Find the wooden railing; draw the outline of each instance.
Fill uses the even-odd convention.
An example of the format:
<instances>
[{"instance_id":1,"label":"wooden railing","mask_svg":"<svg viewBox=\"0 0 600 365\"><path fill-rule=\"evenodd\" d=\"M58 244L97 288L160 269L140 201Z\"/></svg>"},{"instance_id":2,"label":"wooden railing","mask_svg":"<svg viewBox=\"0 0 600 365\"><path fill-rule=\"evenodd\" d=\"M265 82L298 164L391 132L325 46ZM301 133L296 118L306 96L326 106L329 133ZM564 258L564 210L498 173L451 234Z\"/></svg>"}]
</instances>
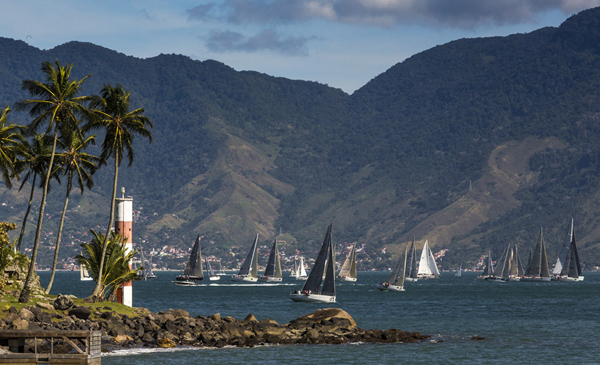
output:
<instances>
[{"instance_id":1,"label":"wooden railing","mask_svg":"<svg viewBox=\"0 0 600 365\"><path fill-rule=\"evenodd\" d=\"M0 353L0 364L86 364L101 365L101 331L70 331L48 330L0 330L0 346L7 348L9 352ZM56 344L62 345L60 353L55 353Z\"/></svg>"}]
</instances>

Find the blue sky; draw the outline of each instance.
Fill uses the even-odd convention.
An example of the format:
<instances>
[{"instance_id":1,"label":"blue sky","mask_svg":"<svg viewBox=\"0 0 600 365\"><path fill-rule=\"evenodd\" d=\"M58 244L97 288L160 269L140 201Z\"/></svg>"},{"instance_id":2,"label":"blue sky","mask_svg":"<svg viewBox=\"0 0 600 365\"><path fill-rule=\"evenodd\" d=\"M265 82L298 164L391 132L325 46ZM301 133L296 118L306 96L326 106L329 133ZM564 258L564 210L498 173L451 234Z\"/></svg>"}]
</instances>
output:
<instances>
[{"instance_id":1,"label":"blue sky","mask_svg":"<svg viewBox=\"0 0 600 365\"><path fill-rule=\"evenodd\" d=\"M250 70L292 79L316 81L351 93L395 64L415 54L456 39L507 35L517 33L525 33L547 26L558 26L568 17L582 10L600 5L600 0L222 0L110 0L106 1L76 0L0 0L3 10L0 14L0 36L25 41L36 48L49 49L73 40L93 43L134 57L147 58L163 54L181 54L197 60L215 59L238 70Z\"/></svg>"}]
</instances>

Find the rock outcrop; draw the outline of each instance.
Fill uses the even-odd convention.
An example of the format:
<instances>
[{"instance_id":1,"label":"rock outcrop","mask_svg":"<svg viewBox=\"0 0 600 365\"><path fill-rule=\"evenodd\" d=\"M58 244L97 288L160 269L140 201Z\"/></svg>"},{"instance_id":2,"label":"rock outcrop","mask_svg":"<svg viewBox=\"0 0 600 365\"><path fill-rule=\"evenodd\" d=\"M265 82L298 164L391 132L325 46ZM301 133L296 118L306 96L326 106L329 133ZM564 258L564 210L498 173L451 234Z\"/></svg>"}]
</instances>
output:
<instances>
[{"instance_id":1,"label":"rock outcrop","mask_svg":"<svg viewBox=\"0 0 600 365\"><path fill-rule=\"evenodd\" d=\"M352 342L418 342L430 337L414 332L407 332L396 329L380 330L365 330L358 327L350 315L343 310L334 308L322 309L284 324L279 324L271 319L258 320L251 314L241 321L232 317L215 314L208 317L202 316L192 317L184 310L170 310L153 313L145 309L138 309L135 316L128 316L104 309L93 309L83 306L72 306L67 310L48 310L48 306L27 306L17 313L14 307L9 308L4 319L0 321L0 329L31 329L80 330L102 330L103 349L108 351L120 348L192 346L219 347L230 345L242 347L250 347L269 344L340 344Z\"/></svg>"}]
</instances>

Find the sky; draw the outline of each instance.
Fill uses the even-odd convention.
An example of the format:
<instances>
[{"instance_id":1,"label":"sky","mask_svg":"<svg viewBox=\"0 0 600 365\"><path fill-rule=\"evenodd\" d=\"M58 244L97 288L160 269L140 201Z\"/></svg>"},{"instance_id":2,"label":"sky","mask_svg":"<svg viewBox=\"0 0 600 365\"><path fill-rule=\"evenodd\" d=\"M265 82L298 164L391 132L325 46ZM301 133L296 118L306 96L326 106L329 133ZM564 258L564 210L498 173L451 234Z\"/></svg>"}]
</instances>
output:
<instances>
[{"instance_id":1,"label":"sky","mask_svg":"<svg viewBox=\"0 0 600 365\"><path fill-rule=\"evenodd\" d=\"M585 9L600 6L600 0L207 0L0 0L0 36L24 41L37 48L46 50L71 41L89 42L130 56L149 58L162 54L181 54L200 61L210 59L219 61L239 71L249 70L296 80L314 81L341 89L350 94L397 63L425 50L457 39L499 36L529 32L547 26L557 27L570 16Z\"/></svg>"}]
</instances>

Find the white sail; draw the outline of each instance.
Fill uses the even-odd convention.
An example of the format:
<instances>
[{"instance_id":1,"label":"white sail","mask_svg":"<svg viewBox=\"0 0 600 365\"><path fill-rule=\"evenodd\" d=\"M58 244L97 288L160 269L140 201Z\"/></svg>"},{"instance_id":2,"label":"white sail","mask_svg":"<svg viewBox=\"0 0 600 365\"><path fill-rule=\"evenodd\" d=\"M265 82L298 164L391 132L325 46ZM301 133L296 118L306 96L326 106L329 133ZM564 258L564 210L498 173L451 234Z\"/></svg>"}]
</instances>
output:
<instances>
[{"instance_id":1,"label":"white sail","mask_svg":"<svg viewBox=\"0 0 600 365\"><path fill-rule=\"evenodd\" d=\"M567 256L570 248L570 244L572 240L573 234L573 229L574 221L572 218L572 221L568 243L562 247L554 267L553 271L553 275L556 276L560 276L563 269L563 263L564 263Z\"/></svg>"},{"instance_id":2,"label":"white sail","mask_svg":"<svg viewBox=\"0 0 600 365\"><path fill-rule=\"evenodd\" d=\"M432 252L428 245L428 241L426 240L422 251L419 265L418 274L417 272L419 278L439 278L440 274Z\"/></svg>"}]
</instances>

